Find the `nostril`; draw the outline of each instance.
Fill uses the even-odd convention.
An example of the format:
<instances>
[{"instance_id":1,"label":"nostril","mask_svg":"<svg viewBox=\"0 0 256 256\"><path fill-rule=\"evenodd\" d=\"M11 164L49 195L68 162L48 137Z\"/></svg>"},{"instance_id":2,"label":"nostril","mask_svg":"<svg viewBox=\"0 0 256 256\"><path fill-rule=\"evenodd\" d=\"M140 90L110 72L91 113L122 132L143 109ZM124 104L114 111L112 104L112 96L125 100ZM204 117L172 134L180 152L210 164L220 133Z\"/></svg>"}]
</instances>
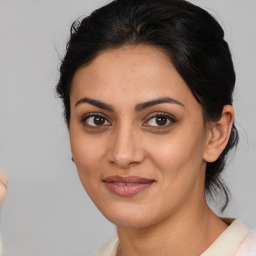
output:
<instances>
[{"instance_id":1,"label":"nostril","mask_svg":"<svg viewBox=\"0 0 256 256\"><path fill-rule=\"evenodd\" d=\"M135 162L137 161L132 161L128 159L117 159L113 160L110 160L110 163L114 165L118 166L125 169L128 168L129 168L140 163L139 161Z\"/></svg>"}]
</instances>

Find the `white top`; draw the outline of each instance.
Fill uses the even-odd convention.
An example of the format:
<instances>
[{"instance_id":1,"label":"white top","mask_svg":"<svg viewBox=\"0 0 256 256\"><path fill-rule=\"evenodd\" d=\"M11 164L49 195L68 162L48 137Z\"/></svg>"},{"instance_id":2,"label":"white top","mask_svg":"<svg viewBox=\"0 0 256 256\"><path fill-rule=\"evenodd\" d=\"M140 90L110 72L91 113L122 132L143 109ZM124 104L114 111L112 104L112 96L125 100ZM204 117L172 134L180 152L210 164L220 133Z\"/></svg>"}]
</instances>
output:
<instances>
[{"instance_id":1,"label":"white top","mask_svg":"<svg viewBox=\"0 0 256 256\"><path fill-rule=\"evenodd\" d=\"M256 232L250 230L248 226L239 219L234 219L236 220L231 220L232 222L228 227L214 242L201 256L256 256ZM119 244L119 240L116 234L110 241L103 245L100 249L95 252L92 256L116 256L117 249ZM230 219L223 219L226 221L230 221Z\"/></svg>"}]
</instances>

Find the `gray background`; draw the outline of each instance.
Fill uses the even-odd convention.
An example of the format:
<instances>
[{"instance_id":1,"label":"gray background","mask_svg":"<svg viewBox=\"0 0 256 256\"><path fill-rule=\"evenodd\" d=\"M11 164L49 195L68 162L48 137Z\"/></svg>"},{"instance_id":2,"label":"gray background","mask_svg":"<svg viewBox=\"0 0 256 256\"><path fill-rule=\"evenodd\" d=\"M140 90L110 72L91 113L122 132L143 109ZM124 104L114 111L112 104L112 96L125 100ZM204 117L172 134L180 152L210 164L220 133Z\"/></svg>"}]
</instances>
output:
<instances>
[{"instance_id":1,"label":"gray background","mask_svg":"<svg viewBox=\"0 0 256 256\"><path fill-rule=\"evenodd\" d=\"M45 1L33 0L0 0L0 166L5 169L9 177L9 186L7 198L1 214L1 230L6 256L66 256L70 255L83 256L88 255L98 247L114 233L114 226L104 219L85 193L78 178L75 167L71 161L68 133L63 121L60 101L54 96L54 87L58 79L59 60L63 55L71 23L81 15L86 15L107 1L100 0ZM250 226L256 228L256 188L255 184L256 174L255 162L256 156L256 135L255 131L256 121L256 88L255 84L256 36L255 0L199 0L193 2L207 9L220 21L226 32L226 37L230 45L237 74L237 87L235 93L236 120L241 137L240 143L234 159L230 163L225 173L225 179L233 194L232 202L224 215L240 217Z\"/></svg>"}]
</instances>

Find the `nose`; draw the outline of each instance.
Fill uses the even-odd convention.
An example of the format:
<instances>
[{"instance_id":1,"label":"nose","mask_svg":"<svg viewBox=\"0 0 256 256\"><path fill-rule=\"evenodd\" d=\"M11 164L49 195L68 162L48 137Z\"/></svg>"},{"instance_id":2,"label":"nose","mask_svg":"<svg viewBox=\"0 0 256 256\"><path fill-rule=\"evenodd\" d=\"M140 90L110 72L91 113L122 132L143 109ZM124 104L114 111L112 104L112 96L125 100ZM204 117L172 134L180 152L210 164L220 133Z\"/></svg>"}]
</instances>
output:
<instances>
[{"instance_id":1,"label":"nose","mask_svg":"<svg viewBox=\"0 0 256 256\"><path fill-rule=\"evenodd\" d=\"M123 169L127 169L135 165L142 163L145 158L144 150L142 148L141 141L141 137L138 131L137 132L133 129L129 127L120 127L115 129L116 131L112 133L111 143L111 147L109 151L109 161L113 164Z\"/></svg>"}]
</instances>

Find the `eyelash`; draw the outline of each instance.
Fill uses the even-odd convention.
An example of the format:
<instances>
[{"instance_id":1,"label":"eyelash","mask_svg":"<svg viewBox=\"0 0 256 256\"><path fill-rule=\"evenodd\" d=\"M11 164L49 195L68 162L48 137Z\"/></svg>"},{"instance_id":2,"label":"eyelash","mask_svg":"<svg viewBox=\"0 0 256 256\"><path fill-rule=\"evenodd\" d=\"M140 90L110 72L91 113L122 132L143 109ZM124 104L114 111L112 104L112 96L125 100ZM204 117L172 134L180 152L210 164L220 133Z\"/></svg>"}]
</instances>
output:
<instances>
[{"instance_id":1,"label":"eyelash","mask_svg":"<svg viewBox=\"0 0 256 256\"><path fill-rule=\"evenodd\" d=\"M100 117L104 119L104 124L106 121L110 124L106 126L112 125L111 124L108 120L103 114L97 113L91 113L82 117L81 122L84 126L89 127L94 129L98 129L103 127L103 125L92 125L86 124L86 120L87 122L89 118L94 117L94 118L96 117Z\"/></svg>"},{"instance_id":2,"label":"eyelash","mask_svg":"<svg viewBox=\"0 0 256 256\"><path fill-rule=\"evenodd\" d=\"M154 113L151 117L147 119L146 123L155 118L165 118L167 120L168 124L166 125L167 124L155 126L151 125L150 127L154 127L156 129L162 129L168 127L173 124L176 123L177 120L172 116L166 113Z\"/></svg>"},{"instance_id":3,"label":"eyelash","mask_svg":"<svg viewBox=\"0 0 256 256\"><path fill-rule=\"evenodd\" d=\"M110 126L111 124L111 122L109 122L107 117L100 113L91 113L82 117L81 122L84 126L94 129L99 129L106 126ZM161 126L161 125L156 126L152 125L148 125L151 127L155 129L162 129L168 127L173 124L176 123L177 120L172 116L168 114L164 113L155 113L149 118L147 118L147 121L143 123L143 126L148 126L144 124L147 123L155 118L164 118L167 120L168 124L166 126L165 124ZM107 125L90 125L86 123L90 117L99 117L103 118L105 124L106 120L108 123ZM94 123L94 120L93 121Z\"/></svg>"}]
</instances>

